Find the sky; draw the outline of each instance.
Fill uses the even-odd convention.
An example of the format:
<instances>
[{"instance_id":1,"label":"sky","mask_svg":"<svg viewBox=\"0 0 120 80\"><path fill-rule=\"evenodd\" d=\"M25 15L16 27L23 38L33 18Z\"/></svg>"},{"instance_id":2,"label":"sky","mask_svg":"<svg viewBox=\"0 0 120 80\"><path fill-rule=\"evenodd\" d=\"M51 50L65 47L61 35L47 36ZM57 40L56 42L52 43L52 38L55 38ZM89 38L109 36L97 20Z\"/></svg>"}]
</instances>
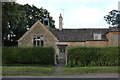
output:
<instances>
[{"instance_id":1,"label":"sky","mask_svg":"<svg viewBox=\"0 0 120 80\"><path fill-rule=\"evenodd\" d=\"M58 28L59 28L59 17L60 13L62 13L63 19L63 28L68 28L66 29L71 28L108 28L109 26L105 20L104 21L104 16L109 14L110 11L114 10L118 10L118 4L119 0L17 0L16 2L20 4L27 4L27 3L31 5L34 5L39 8L43 7L43 8L47 9L50 13L50 14L53 18L54 21L55 19L55 27Z\"/></svg>"}]
</instances>

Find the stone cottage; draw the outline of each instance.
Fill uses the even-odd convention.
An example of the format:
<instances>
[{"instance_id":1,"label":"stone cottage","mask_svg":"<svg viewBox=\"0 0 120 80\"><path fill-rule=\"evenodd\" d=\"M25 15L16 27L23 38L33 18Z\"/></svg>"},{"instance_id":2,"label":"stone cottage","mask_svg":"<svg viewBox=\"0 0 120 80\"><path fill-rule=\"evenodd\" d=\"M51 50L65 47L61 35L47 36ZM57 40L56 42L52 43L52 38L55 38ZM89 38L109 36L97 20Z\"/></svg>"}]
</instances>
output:
<instances>
[{"instance_id":1,"label":"stone cottage","mask_svg":"<svg viewBox=\"0 0 120 80\"><path fill-rule=\"evenodd\" d=\"M71 46L75 46L92 47L103 47L114 46L118 46L120 41L120 29L118 28L93 28L77 29L63 29L62 26L62 21L63 19L61 14L60 13L59 22L59 29L53 29L49 27L49 19L47 18L45 18L43 23L42 24L39 20L22 36L18 41L18 46L30 47L31 46L49 46L54 47L55 51L56 51L56 55L58 55L64 62L65 60L67 65L67 54L66 52L68 47Z\"/></svg>"}]
</instances>

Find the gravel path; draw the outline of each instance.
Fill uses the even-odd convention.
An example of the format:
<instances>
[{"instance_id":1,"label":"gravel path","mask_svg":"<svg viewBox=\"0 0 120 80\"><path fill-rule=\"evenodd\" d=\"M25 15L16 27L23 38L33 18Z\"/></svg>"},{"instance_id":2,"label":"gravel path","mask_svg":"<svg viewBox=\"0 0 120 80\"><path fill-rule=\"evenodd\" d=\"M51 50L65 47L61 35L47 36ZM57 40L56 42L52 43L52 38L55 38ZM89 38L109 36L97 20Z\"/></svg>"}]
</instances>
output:
<instances>
[{"instance_id":1,"label":"gravel path","mask_svg":"<svg viewBox=\"0 0 120 80\"><path fill-rule=\"evenodd\" d=\"M62 67L66 66L64 65L66 64L57 64L55 70L53 71L53 75L57 76L55 75L61 75L60 70L61 72Z\"/></svg>"}]
</instances>

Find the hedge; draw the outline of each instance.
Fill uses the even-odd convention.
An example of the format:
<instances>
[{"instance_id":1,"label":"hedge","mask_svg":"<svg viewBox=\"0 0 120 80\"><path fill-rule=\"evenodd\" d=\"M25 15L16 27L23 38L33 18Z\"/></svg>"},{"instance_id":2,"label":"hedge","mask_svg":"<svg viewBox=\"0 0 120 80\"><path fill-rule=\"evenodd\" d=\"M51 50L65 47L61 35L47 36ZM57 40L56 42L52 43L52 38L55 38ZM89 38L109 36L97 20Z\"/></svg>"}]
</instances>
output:
<instances>
[{"instance_id":1,"label":"hedge","mask_svg":"<svg viewBox=\"0 0 120 80\"><path fill-rule=\"evenodd\" d=\"M93 47L95 48L91 47L92 48L88 47L72 47L68 49L68 66L72 67L77 66L81 67L86 66L118 66L120 65L119 58L118 58L120 54L118 50L119 50L119 47L109 47L97 48Z\"/></svg>"},{"instance_id":2,"label":"hedge","mask_svg":"<svg viewBox=\"0 0 120 80\"><path fill-rule=\"evenodd\" d=\"M47 65L53 65L54 63L54 58L55 50L51 47L3 47L2 60L3 58L2 62L3 60L3 65L19 64L32 64Z\"/></svg>"}]
</instances>

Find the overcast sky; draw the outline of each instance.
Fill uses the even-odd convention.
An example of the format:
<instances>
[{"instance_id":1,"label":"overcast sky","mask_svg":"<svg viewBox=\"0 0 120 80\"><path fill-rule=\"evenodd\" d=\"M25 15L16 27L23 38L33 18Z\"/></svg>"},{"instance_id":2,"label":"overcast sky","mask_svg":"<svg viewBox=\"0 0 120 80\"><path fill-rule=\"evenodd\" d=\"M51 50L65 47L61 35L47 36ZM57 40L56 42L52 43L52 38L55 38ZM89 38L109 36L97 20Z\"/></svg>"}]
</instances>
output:
<instances>
[{"instance_id":1,"label":"overcast sky","mask_svg":"<svg viewBox=\"0 0 120 80\"><path fill-rule=\"evenodd\" d=\"M104 19L104 16L108 14L111 10L118 10L118 4L119 0L17 0L17 3L23 4L27 4L27 3L31 5L34 5L39 8L43 7L44 8L48 10L55 21L55 25L57 29L59 26L59 16L61 12L63 16L63 24L64 22L63 28L108 28L109 26Z\"/></svg>"}]
</instances>

